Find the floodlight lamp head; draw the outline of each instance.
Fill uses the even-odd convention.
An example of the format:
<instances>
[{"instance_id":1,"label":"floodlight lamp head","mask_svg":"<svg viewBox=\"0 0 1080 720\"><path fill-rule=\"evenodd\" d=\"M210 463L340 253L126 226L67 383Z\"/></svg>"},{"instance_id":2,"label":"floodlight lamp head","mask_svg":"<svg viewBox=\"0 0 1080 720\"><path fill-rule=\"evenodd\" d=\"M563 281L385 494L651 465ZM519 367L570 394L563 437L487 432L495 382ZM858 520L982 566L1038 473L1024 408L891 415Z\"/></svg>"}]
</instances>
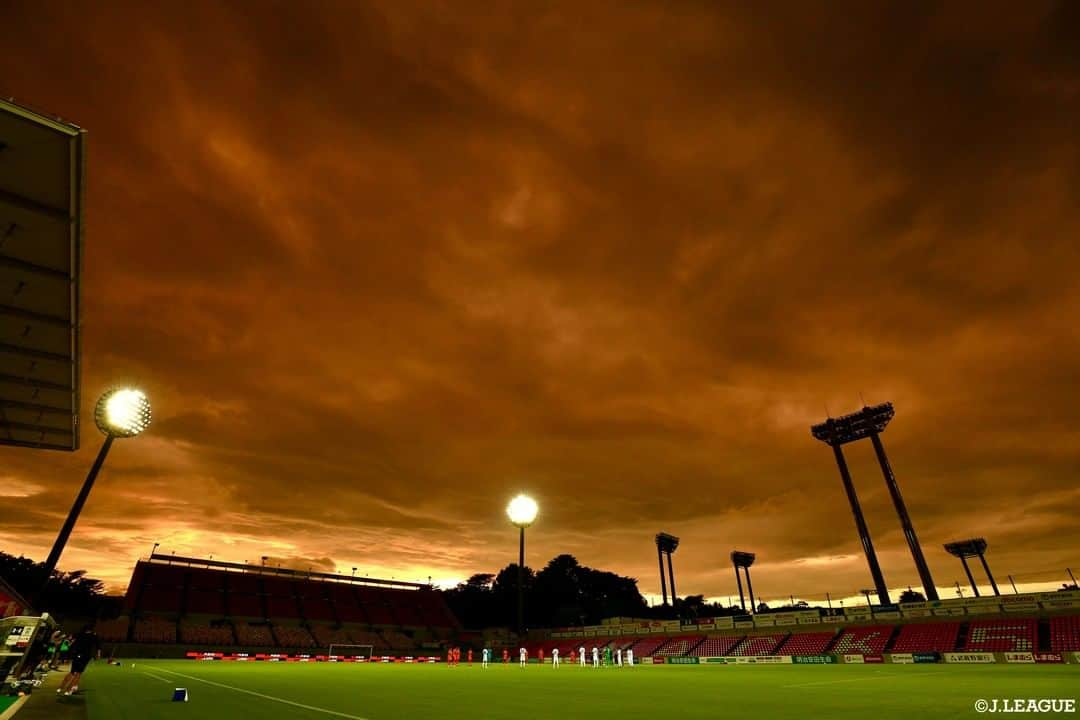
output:
<instances>
[{"instance_id":1,"label":"floodlight lamp head","mask_svg":"<svg viewBox=\"0 0 1080 720\"><path fill-rule=\"evenodd\" d=\"M521 528L529 527L534 521L538 512L538 504L530 497L524 494L520 494L511 500L507 508L507 514L513 524Z\"/></svg>"},{"instance_id":2,"label":"floodlight lamp head","mask_svg":"<svg viewBox=\"0 0 1080 720\"><path fill-rule=\"evenodd\" d=\"M147 396L141 390L130 388L114 388L104 393L97 402L94 413L95 423L103 434L116 438L127 438L136 436L145 431L151 422L151 408Z\"/></svg>"}]
</instances>

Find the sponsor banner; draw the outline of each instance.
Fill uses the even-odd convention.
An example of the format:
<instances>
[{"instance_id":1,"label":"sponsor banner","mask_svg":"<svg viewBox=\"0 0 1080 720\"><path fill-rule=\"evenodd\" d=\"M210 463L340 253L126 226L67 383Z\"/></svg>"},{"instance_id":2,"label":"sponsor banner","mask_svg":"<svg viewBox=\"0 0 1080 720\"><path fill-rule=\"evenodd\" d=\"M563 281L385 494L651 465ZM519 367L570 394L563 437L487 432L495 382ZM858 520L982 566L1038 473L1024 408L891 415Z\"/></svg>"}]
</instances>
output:
<instances>
[{"instance_id":1,"label":"sponsor banner","mask_svg":"<svg viewBox=\"0 0 1080 720\"><path fill-rule=\"evenodd\" d=\"M813 616L809 616L798 619L798 624L802 625L819 624L823 621L822 616L818 615Z\"/></svg>"},{"instance_id":2,"label":"sponsor banner","mask_svg":"<svg viewBox=\"0 0 1080 720\"><path fill-rule=\"evenodd\" d=\"M685 624L681 626L681 631L696 631L702 629L701 626L693 624Z\"/></svg>"},{"instance_id":3,"label":"sponsor banner","mask_svg":"<svg viewBox=\"0 0 1080 720\"><path fill-rule=\"evenodd\" d=\"M885 605L880 605L874 608L874 615L879 615L885 612L900 612L900 606L895 604L883 604Z\"/></svg>"},{"instance_id":4,"label":"sponsor banner","mask_svg":"<svg viewBox=\"0 0 1080 720\"><path fill-rule=\"evenodd\" d=\"M792 664L792 656L773 656L740 656L736 658L736 664Z\"/></svg>"},{"instance_id":5,"label":"sponsor banner","mask_svg":"<svg viewBox=\"0 0 1080 720\"><path fill-rule=\"evenodd\" d=\"M1041 601L1042 607L1049 610L1066 609L1080 608L1080 601L1067 599L1061 600L1056 598L1052 600L1045 600Z\"/></svg>"},{"instance_id":6,"label":"sponsor banner","mask_svg":"<svg viewBox=\"0 0 1080 720\"><path fill-rule=\"evenodd\" d=\"M639 658L635 658L635 662L639 664L645 664L649 665L654 664L652 656L647 656Z\"/></svg>"},{"instance_id":7,"label":"sponsor banner","mask_svg":"<svg viewBox=\"0 0 1080 720\"><path fill-rule=\"evenodd\" d=\"M929 603L925 601L917 602L900 603L899 608L906 614L908 610L919 609L927 609L930 607Z\"/></svg>"},{"instance_id":8,"label":"sponsor banner","mask_svg":"<svg viewBox=\"0 0 1080 720\"><path fill-rule=\"evenodd\" d=\"M950 663L982 664L993 663L997 662L993 653L981 653L977 652L967 653L948 652L943 654L945 662Z\"/></svg>"},{"instance_id":9,"label":"sponsor banner","mask_svg":"<svg viewBox=\"0 0 1080 720\"><path fill-rule=\"evenodd\" d=\"M776 623L775 618L767 615L759 615L754 617L753 624L756 627L773 627Z\"/></svg>"},{"instance_id":10,"label":"sponsor banner","mask_svg":"<svg viewBox=\"0 0 1080 720\"><path fill-rule=\"evenodd\" d=\"M913 654L909 653L893 653L888 656L892 664L911 664L915 663Z\"/></svg>"},{"instance_id":11,"label":"sponsor banner","mask_svg":"<svg viewBox=\"0 0 1080 720\"><path fill-rule=\"evenodd\" d=\"M965 609L960 606L941 606L933 609L934 616L956 616L965 614Z\"/></svg>"},{"instance_id":12,"label":"sponsor banner","mask_svg":"<svg viewBox=\"0 0 1080 720\"><path fill-rule=\"evenodd\" d=\"M1001 612L1001 606L998 604L983 604L979 605L966 606L967 614L971 615L976 614L996 614Z\"/></svg>"},{"instance_id":13,"label":"sponsor banner","mask_svg":"<svg viewBox=\"0 0 1080 720\"><path fill-rule=\"evenodd\" d=\"M793 656L791 661L795 664L835 664L836 660L835 656L829 655L820 655L816 656Z\"/></svg>"},{"instance_id":14,"label":"sponsor banner","mask_svg":"<svg viewBox=\"0 0 1080 720\"><path fill-rule=\"evenodd\" d=\"M825 616L821 618L821 622L827 623L838 624L846 622L847 619L841 615L836 615L834 616Z\"/></svg>"},{"instance_id":15,"label":"sponsor banner","mask_svg":"<svg viewBox=\"0 0 1080 720\"><path fill-rule=\"evenodd\" d=\"M716 629L716 625L712 622L706 623L700 623L696 626L698 630L705 631L711 631Z\"/></svg>"},{"instance_id":16,"label":"sponsor banner","mask_svg":"<svg viewBox=\"0 0 1080 720\"><path fill-rule=\"evenodd\" d=\"M860 654L844 654L843 657L843 662L847 664L860 664L864 663L864 656Z\"/></svg>"},{"instance_id":17,"label":"sponsor banner","mask_svg":"<svg viewBox=\"0 0 1080 720\"><path fill-rule=\"evenodd\" d=\"M916 618L921 618L930 617L933 611L928 608L910 608L902 611L903 617Z\"/></svg>"},{"instance_id":18,"label":"sponsor banner","mask_svg":"<svg viewBox=\"0 0 1080 720\"><path fill-rule=\"evenodd\" d=\"M963 606L968 607L984 605L1001 605L1002 596L981 596L979 597L971 597L958 599L950 601Z\"/></svg>"},{"instance_id":19,"label":"sponsor banner","mask_svg":"<svg viewBox=\"0 0 1080 720\"><path fill-rule=\"evenodd\" d=\"M847 620L851 622L862 622L872 620L873 616L871 609L868 607L857 607L853 608L845 608L845 616Z\"/></svg>"},{"instance_id":20,"label":"sponsor banner","mask_svg":"<svg viewBox=\"0 0 1080 720\"><path fill-rule=\"evenodd\" d=\"M917 652L912 654L914 662L918 664L929 663L937 663L939 658L938 653L934 652Z\"/></svg>"},{"instance_id":21,"label":"sponsor banner","mask_svg":"<svg viewBox=\"0 0 1080 720\"><path fill-rule=\"evenodd\" d=\"M669 657L665 659L667 664L680 665L678 664L689 665L694 665L699 664L699 657Z\"/></svg>"},{"instance_id":22,"label":"sponsor banner","mask_svg":"<svg viewBox=\"0 0 1080 720\"><path fill-rule=\"evenodd\" d=\"M701 657L699 659L701 664L720 664L727 665L729 658L725 657Z\"/></svg>"},{"instance_id":23,"label":"sponsor banner","mask_svg":"<svg viewBox=\"0 0 1080 720\"><path fill-rule=\"evenodd\" d=\"M1071 591L1050 592L1038 593L1036 598L1040 601L1065 600L1063 601L1080 601L1080 590L1069 590Z\"/></svg>"},{"instance_id":24,"label":"sponsor banner","mask_svg":"<svg viewBox=\"0 0 1080 720\"><path fill-rule=\"evenodd\" d=\"M1007 663L1034 663L1035 661L1033 653L1029 652L1007 652L1003 654Z\"/></svg>"},{"instance_id":25,"label":"sponsor banner","mask_svg":"<svg viewBox=\"0 0 1080 720\"><path fill-rule=\"evenodd\" d=\"M876 620L877 619L901 619L901 613L897 611L883 611L881 612L876 612L874 616Z\"/></svg>"},{"instance_id":26,"label":"sponsor banner","mask_svg":"<svg viewBox=\"0 0 1080 720\"><path fill-rule=\"evenodd\" d=\"M736 629L751 629L755 626L753 620L735 620L733 623L733 627Z\"/></svg>"},{"instance_id":27,"label":"sponsor banner","mask_svg":"<svg viewBox=\"0 0 1080 720\"><path fill-rule=\"evenodd\" d=\"M1073 652L1072 654L1074 663L1080 663L1080 652Z\"/></svg>"},{"instance_id":28,"label":"sponsor banner","mask_svg":"<svg viewBox=\"0 0 1080 720\"><path fill-rule=\"evenodd\" d=\"M1034 659L1036 663L1061 663L1065 661L1061 653L1034 653Z\"/></svg>"},{"instance_id":29,"label":"sponsor banner","mask_svg":"<svg viewBox=\"0 0 1080 720\"><path fill-rule=\"evenodd\" d=\"M788 626L797 624L797 619L793 617L786 618L775 618L775 626Z\"/></svg>"},{"instance_id":30,"label":"sponsor banner","mask_svg":"<svg viewBox=\"0 0 1080 720\"><path fill-rule=\"evenodd\" d=\"M879 664L884 662L884 657L881 655L863 655L864 663Z\"/></svg>"},{"instance_id":31,"label":"sponsor banner","mask_svg":"<svg viewBox=\"0 0 1080 720\"><path fill-rule=\"evenodd\" d=\"M716 629L730 629L734 628L734 617L726 617L724 618L714 618L714 624Z\"/></svg>"}]
</instances>

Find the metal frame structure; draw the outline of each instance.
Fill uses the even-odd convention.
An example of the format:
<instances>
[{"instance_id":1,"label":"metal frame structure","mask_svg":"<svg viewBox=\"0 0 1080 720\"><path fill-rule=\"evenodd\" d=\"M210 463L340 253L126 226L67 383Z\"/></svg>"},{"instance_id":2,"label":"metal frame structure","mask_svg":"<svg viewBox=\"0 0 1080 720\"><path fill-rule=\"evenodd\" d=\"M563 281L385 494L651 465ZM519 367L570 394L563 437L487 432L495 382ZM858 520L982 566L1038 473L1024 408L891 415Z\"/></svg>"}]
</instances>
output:
<instances>
[{"instance_id":1,"label":"metal frame structure","mask_svg":"<svg viewBox=\"0 0 1080 720\"><path fill-rule=\"evenodd\" d=\"M679 538L662 532L654 536L658 552L659 567L663 601L664 606L668 605L667 587L665 581L664 556L667 555L667 570L671 593L671 605L673 606L677 598L671 555L675 552L679 544Z\"/></svg>"},{"instance_id":2,"label":"metal frame structure","mask_svg":"<svg viewBox=\"0 0 1080 720\"><path fill-rule=\"evenodd\" d=\"M756 611L756 607L750 572L750 568L753 564L756 558L756 554L740 551L732 551L730 556L735 569L735 573L739 592L740 601L740 605L743 611L746 612L746 606L742 583L739 570L742 569L745 575L747 587L750 597L751 614Z\"/></svg>"},{"instance_id":3,"label":"metal frame structure","mask_svg":"<svg viewBox=\"0 0 1080 720\"><path fill-rule=\"evenodd\" d=\"M999 589L991 572L985 557L985 552L988 546L986 540L982 538L975 538L967 540L946 543L943 548L950 554L960 559L975 596L981 596L967 561L968 557L978 557L982 564L995 596L1000 595Z\"/></svg>"},{"instance_id":4,"label":"metal frame structure","mask_svg":"<svg viewBox=\"0 0 1080 720\"><path fill-rule=\"evenodd\" d=\"M843 445L869 438L873 445L875 453L923 586L926 599L934 601L939 597L902 495L881 441L880 436L896 413L891 402L873 406L864 406L860 411L837 418L829 418L824 422L811 427L812 437L831 446L841 476L879 600L883 604L890 604L888 592L871 538L842 449Z\"/></svg>"}]
</instances>

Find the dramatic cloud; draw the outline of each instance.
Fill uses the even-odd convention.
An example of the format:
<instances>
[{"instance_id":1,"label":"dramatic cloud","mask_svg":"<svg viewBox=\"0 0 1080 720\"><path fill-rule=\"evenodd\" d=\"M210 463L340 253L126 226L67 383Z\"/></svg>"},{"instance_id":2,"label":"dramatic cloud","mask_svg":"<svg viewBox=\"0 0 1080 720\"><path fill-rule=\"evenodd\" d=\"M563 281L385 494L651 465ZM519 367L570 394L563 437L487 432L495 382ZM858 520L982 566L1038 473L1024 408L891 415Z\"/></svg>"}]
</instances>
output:
<instances>
[{"instance_id":1,"label":"dramatic cloud","mask_svg":"<svg viewBox=\"0 0 1080 720\"><path fill-rule=\"evenodd\" d=\"M85 416L98 390L119 379L138 380L153 399L157 421L145 438L118 443L63 559L123 587L135 558L159 541L163 551L415 579L450 581L512 561L516 542L502 509L520 489L536 494L542 514L528 536L533 563L570 551L587 564L638 576L646 593L658 593L652 535L662 529L684 539L675 559L680 592L726 597L735 590L726 554L735 547L759 553L755 587L766 596L849 594L869 579L830 453L808 435L811 422L890 399L899 413L884 438L939 585L961 576L940 544L977 533L988 537L994 569L1028 583L1059 581L1076 557L1080 416L1075 377L1080 355L1080 140L1080 5L1067 2L976 6L924 3L765 6L743 3L562 3L539 6L454 3L45 4L7 3L0 92L88 128L90 140L85 285ZM0 448L5 513L0 548L43 557L96 448L95 432L84 429L84 449L73 456ZM918 582L870 448L852 447L849 457L890 585Z\"/></svg>"}]
</instances>

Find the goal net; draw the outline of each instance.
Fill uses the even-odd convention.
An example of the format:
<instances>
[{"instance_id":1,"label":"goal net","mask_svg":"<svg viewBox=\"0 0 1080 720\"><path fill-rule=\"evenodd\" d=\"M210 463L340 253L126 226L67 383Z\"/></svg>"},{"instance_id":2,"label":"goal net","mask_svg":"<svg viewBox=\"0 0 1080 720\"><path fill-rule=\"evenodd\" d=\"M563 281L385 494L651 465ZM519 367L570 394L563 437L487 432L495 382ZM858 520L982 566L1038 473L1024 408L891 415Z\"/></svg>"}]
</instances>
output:
<instances>
[{"instance_id":1,"label":"goal net","mask_svg":"<svg viewBox=\"0 0 1080 720\"><path fill-rule=\"evenodd\" d=\"M374 646L370 644L330 644L328 654L329 656L350 657L363 657L370 660L373 655Z\"/></svg>"}]
</instances>

